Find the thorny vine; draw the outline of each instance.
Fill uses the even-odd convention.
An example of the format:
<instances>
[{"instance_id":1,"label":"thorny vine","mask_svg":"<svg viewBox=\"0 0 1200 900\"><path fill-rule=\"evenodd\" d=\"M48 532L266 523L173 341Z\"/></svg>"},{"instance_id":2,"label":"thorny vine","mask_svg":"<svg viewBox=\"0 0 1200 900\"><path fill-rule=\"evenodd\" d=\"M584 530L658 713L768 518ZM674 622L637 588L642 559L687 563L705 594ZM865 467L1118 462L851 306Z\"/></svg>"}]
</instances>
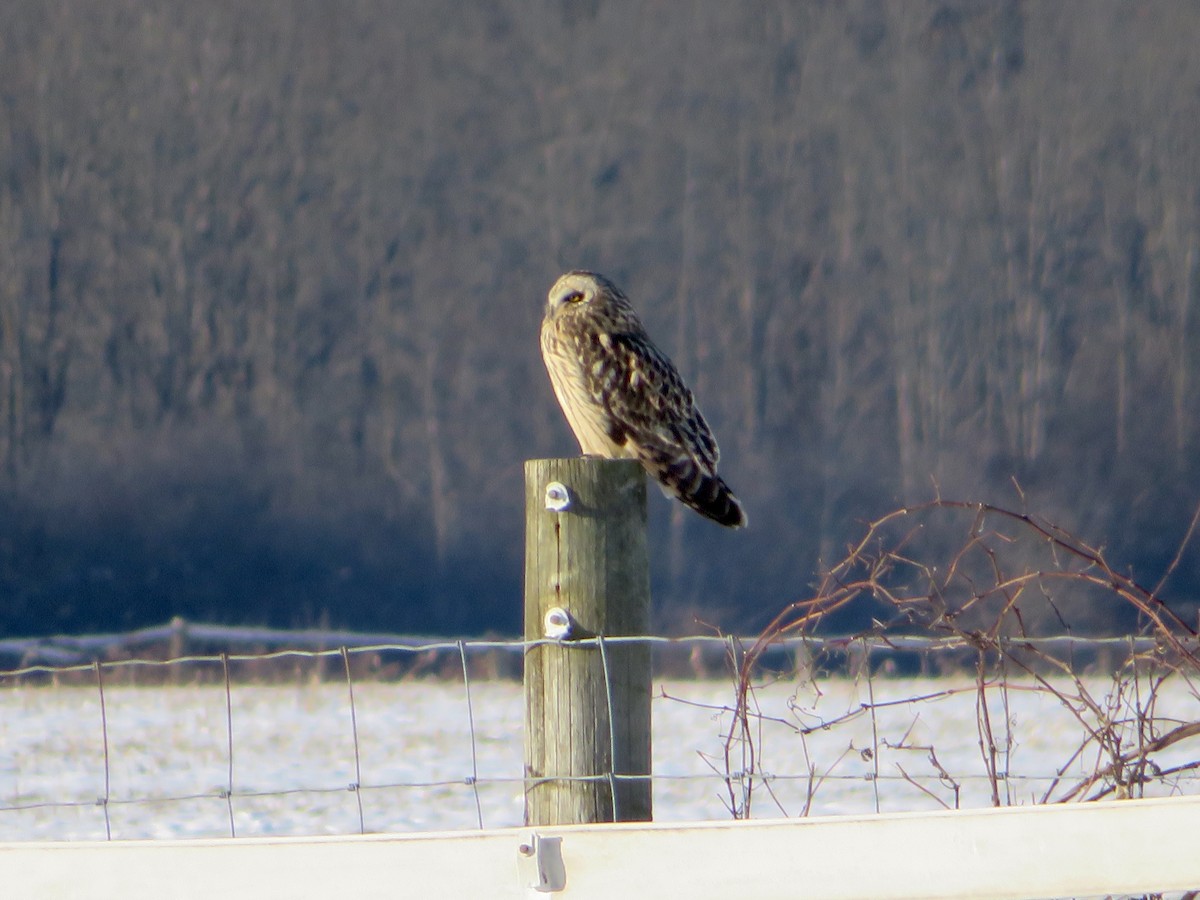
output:
<instances>
[{"instance_id":1,"label":"thorny vine","mask_svg":"<svg viewBox=\"0 0 1200 900\"><path fill-rule=\"evenodd\" d=\"M1038 803L1144 796L1147 786L1200 769L1200 745L1185 763L1160 765L1156 758L1164 749L1200 737L1200 651L1195 630L1157 596L1180 557L1179 553L1153 590L1111 567L1101 550L1034 516L986 504L940 500L898 509L869 524L863 537L842 561L825 572L812 596L785 606L747 649L730 643L730 664L735 676L736 701L724 742L724 765L727 809L737 818L749 818L756 790L772 791L770 774L761 767L763 722L771 720L759 707L754 684L765 675L764 656L784 639L817 637L822 622L854 602L872 602L878 608L871 628L841 642L844 660L852 666L858 652L858 678L865 675L869 699L861 707L810 726L793 726L800 739L818 728L826 731L876 706L872 678L872 651L901 649L906 636L934 637L957 653L954 668L973 670L979 748L993 807L1013 803L1004 763L1013 740L1007 714L1011 691L1044 691L1068 709L1078 729L1064 747L1065 758ZM1050 630L1073 636L1072 613L1095 603L1112 603L1133 612L1136 633L1118 658L1086 661L1093 671L1088 678L1073 643L1037 640ZM953 523L966 519L966 534L941 567L920 561L922 555L948 556L922 544L930 518L950 516ZM1194 713L1182 720L1158 714L1159 691L1168 679L1180 679L1197 702ZM935 748L911 745L907 733L897 746L922 750L943 786L952 790L957 805L959 785L938 759ZM807 814L824 775L809 768ZM823 639L813 659L814 672L831 643ZM900 777L919 790L931 793L898 765ZM964 689L949 688L907 702L943 697ZM1106 664L1102 690L1096 689L1095 670ZM998 703L1006 718L1000 730L993 720ZM844 755L857 751L868 760L871 752L850 745ZM1088 761L1080 778L1078 763Z\"/></svg>"}]
</instances>

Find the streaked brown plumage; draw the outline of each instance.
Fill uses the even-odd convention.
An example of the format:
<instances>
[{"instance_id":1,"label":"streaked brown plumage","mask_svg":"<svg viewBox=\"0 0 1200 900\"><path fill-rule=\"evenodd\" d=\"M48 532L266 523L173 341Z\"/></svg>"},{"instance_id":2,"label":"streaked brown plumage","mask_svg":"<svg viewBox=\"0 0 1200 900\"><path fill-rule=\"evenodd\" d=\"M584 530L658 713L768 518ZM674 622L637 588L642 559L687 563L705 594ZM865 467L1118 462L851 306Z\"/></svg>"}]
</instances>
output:
<instances>
[{"instance_id":1,"label":"streaked brown plumage","mask_svg":"<svg viewBox=\"0 0 1200 900\"><path fill-rule=\"evenodd\" d=\"M716 471L720 452L707 424L672 362L651 342L627 297L610 281L597 273L574 271L563 275L550 290L541 332L541 350L557 398L584 454L610 458L635 458L668 492L696 511L724 525L736 528L748 523L742 506Z\"/></svg>"}]
</instances>

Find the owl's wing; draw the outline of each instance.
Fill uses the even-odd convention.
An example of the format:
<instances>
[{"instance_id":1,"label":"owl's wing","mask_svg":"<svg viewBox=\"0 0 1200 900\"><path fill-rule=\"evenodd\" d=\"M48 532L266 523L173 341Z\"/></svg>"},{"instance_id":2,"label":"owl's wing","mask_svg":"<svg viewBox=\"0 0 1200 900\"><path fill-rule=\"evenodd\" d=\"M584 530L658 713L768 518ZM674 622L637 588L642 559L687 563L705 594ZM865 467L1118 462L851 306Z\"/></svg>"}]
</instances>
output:
<instances>
[{"instance_id":1,"label":"owl's wing","mask_svg":"<svg viewBox=\"0 0 1200 900\"><path fill-rule=\"evenodd\" d=\"M609 336L608 364L593 372L593 394L606 410L614 443L621 445L631 441L639 450L639 456L652 458L660 465L683 456L690 457L706 474L714 475L719 458L719 451L710 429L694 402L694 397L669 359L641 333L621 333Z\"/></svg>"}]
</instances>

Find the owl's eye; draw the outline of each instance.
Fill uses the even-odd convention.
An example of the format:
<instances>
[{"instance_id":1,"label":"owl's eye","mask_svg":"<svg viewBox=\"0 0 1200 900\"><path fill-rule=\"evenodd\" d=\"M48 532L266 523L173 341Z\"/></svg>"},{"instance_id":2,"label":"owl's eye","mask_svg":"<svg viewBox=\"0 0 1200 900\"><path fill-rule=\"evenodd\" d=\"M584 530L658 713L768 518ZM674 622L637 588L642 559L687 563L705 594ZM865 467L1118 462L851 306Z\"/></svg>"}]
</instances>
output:
<instances>
[{"instance_id":1,"label":"owl's eye","mask_svg":"<svg viewBox=\"0 0 1200 900\"><path fill-rule=\"evenodd\" d=\"M576 303L581 302L584 298L584 294L578 291L574 291L566 295L563 299L563 303Z\"/></svg>"}]
</instances>

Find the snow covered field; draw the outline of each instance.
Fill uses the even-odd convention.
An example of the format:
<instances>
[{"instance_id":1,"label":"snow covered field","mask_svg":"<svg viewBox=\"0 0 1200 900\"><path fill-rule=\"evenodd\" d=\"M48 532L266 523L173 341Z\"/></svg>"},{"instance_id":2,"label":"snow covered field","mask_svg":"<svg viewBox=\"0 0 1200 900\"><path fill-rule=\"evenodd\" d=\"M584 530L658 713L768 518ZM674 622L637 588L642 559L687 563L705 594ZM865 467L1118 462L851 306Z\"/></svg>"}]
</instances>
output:
<instances>
[{"instance_id":1,"label":"snow covered field","mask_svg":"<svg viewBox=\"0 0 1200 900\"><path fill-rule=\"evenodd\" d=\"M357 751L346 684L233 685L229 709L223 686L106 687L104 716L95 687L21 687L0 689L0 840L213 837L260 835L450 830L518 825L522 818L522 688L516 681L475 681L471 686L474 743L463 684L438 680L416 680L397 683L358 682L354 687ZM768 786L755 786L752 812L760 816L846 813L989 805L992 792L979 745L976 694L970 679L875 679L870 683L831 679L820 684L778 683L757 691L762 726L756 737L757 769L774 775ZM734 691L728 682L676 681L654 684L654 814L657 820L726 819L723 749ZM1012 688L1006 711L997 691L988 693L991 726L1002 751L1008 722L1013 736L1012 752L998 758L1002 802L1026 805L1041 798L1059 769L1067 785L1096 768L1095 748L1072 758L1085 738L1081 726L1058 700L1044 692ZM1158 718L1200 720L1200 699L1178 678L1160 691ZM1162 767L1200 758L1200 738L1189 739L1154 757ZM1146 794L1200 793L1195 770L1154 786ZM873 699L876 709L803 736L795 726L835 720ZM1101 700L1110 687L1099 680L1088 685ZM929 750L954 783L940 777ZM737 749L733 769L747 765Z\"/></svg>"}]
</instances>

